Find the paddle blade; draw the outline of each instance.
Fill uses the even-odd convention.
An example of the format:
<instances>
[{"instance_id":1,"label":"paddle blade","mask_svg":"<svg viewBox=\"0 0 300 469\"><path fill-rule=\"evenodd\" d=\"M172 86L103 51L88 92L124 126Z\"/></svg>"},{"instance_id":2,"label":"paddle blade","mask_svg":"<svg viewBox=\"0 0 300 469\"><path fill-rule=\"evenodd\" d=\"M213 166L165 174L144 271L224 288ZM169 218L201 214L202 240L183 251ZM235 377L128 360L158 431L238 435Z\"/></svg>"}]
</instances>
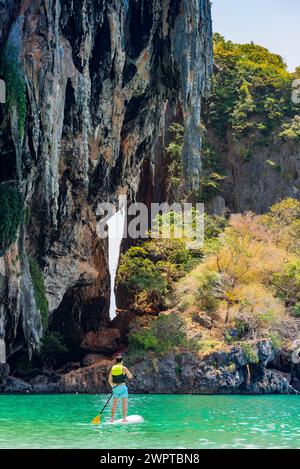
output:
<instances>
[{"instance_id":1,"label":"paddle blade","mask_svg":"<svg viewBox=\"0 0 300 469\"><path fill-rule=\"evenodd\" d=\"M91 423L95 425L96 425L100 424L101 418L100 414L99 416L98 414L92 421Z\"/></svg>"}]
</instances>

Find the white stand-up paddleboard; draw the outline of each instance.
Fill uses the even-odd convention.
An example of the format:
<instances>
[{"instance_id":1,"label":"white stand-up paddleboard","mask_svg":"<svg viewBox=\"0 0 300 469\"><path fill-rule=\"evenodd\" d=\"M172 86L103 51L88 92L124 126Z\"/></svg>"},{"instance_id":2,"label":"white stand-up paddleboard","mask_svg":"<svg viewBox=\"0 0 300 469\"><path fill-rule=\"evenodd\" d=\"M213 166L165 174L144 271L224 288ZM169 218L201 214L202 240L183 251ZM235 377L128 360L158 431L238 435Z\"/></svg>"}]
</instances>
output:
<instances>
[{"instance_id":1,"label":"white stand-up paddleboard","mask_svg":"<svg viewBox=\"0 0 300 469\"><path fill-rule=\"evenodd\" d=\"M123 419L119 419L114 421L115 422L111 422L109 421L105 423L109 424L113 424L111 425L117 424L121 424L125 425L130 424L135 424L142 423L144 420L142 416L138 415L131 415L126 417L127 422L123 422Z\"/></svg>"}]
</instances>

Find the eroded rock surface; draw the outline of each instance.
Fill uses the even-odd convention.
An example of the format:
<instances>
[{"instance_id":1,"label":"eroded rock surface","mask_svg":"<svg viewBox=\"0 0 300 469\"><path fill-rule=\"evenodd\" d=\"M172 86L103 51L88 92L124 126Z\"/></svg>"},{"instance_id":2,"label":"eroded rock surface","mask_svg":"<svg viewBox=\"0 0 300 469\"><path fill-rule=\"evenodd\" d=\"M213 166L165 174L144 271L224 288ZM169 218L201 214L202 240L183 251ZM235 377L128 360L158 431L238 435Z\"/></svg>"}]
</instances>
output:
<instances>
[{"instance_id":1,"label":"eroded rock surface","mask_svg":"<svg viewBox=\"0 0 300 469\"><path fill-rule=\"evenodd\" d=\"M291 386L292 374L275 368L266 368L270 363L274 363L276 352L269 341L261 341L256 344L255 360L248 357L242 349L233 347L225 351L213 352L204 356L198 356L190 352L176 353L171 352L157 356L148 356L134 363L127 363L125 354L125 361L135 377L127 382L131 393L177 393L212 394L282 394L295 392ZM64 374L55 386L56 392L68 392L91 393L110 392L107 379L113 360L93 355L92 360L82 363L83 367ZM293 381L298 373L290 361L289 366L290 372L293 367ZM38 388L35 383L33 390L37 392Z\"/></svg>"},{"instance_id":2,"label":"eroded rock surface","mask_svg":"<svg viewBox=\"0 0 300 469\"><path fill-rule=\"evenodd\" d=\"M97 229L97 207L100 202L116 201L120 192L127 194L129 200L135 200L139 191L142 170L146 160L149 174L148 182L154 181L165 151L160 148L164 141L166 108L169 123L180 109L185 119L185 166L187 183L196 187L201 168L200 153L201 148L200 123L201 97L208 94L212 67L212 32L209 0L34 0L7 1L1 3L0 37L3 58L9 58L10 68L3 73L7 76L15 72L20 92L10 103L9 110L0 108L0 147L1 155L0 182L13 180L23 195L25 216L21 223L16 242L0 261L0 340L5 340L8 357L12 357L16 350L29 350L30 354L38 348L43 334L39 307L34 296L28 267L29 257L35 258L41 268L49 304L50 329L60 332L72 350L78 350L88 334L103 331L108 325L110 286L106 240L100 239Z\"/></svg>"}]
</instances>

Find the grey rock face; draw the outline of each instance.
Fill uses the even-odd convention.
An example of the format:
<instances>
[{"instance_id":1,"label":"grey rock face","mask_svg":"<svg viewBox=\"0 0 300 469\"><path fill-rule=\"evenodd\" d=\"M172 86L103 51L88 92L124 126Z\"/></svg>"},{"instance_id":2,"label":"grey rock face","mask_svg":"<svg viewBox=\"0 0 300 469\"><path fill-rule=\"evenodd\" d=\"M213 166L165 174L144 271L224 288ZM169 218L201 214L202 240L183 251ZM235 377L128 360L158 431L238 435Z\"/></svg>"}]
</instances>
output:
<instances>
[{"instance_id":1,"label":"grey rock face","mask_svg":"<svg viewBox=\"0 0 300 469\"><path fill-rule=\"evenodd\" d=\"M22 323L25 339L28 346L29 356L31 357L32 350L38 347L42 336L42 328L41 315L38 309L35 297L34 289L29 270L29 266L27 257L23 255L21 262L22 266L21 269L22 273L20 297L20 312L22 319Z\"/></svg>"},{"instance_id":2,"label":"grey rock face","mask_svg":"<svg viewBox=\"0 0 300 469\"><path fill-rule=\"evenodd\" d=\"M170 352L163 355L151 356L133 364L128 362L125 354L125 363L133 373L133 379L127 381L130 393L226 394L284 394L294 392L290 384L293 379L292 374L276 369L266 368L266 363L271 363L275 354L274 349L269 341L261 341L256 344L258 360L253 363L239 347L224 351L213 352L208 355L200 357L190 352L176 353ZM20 379L4 377L0 390L11 394L16 392L57 393L89 393L110 392L108 377L113 360L97 355L88 355L80 368L78 364L70 364L68 369L60 370L55 378L51 375L39 375L32 379L29 384Z\"/></svg>"},{"instance_id":3,"label":"grey rock face","mask_svg":"<svg viewBox=\"0 0 300 469\"><path fill-rule=\"evenodd\" d=\"M299 144L283 143L279 141L275 141L267 146L261 146L253 149L251 157L247 162L239 155L247 143L243 141L239 142L234 142L229 134L228 139L228 148L226 152L221 152L227 176L224 182L224 189L222 194L228 207L234 212L241 212L249 210L259 213L265 212L275 203L285 198L290 197L300 200L300 153Z\"/></svg>"},{"instance_id":4,"label":"grey rock face","mask_svg":"<svg viewBox=\"0 0 300 469\"><path fill-rule=\"evenodd\" d=\"M257 351L258 361L254 364L245 355L242 349L234 349L222 352L213 352L209 355L200 359L192 353L170 354L142 361L133 366L134 379L129 383L129 387L132 392L192 393L201 394L245 394L278 393L287 393L289 389L290 375L274 370L266 369L266 364L273 360L275 355L274 349L269 341L262 341L257 344Z\"/></svg>"},{"instance_id":5,"label":"grey rock face","mask_svg":"<svg viewBox=\"0 0 300 469\"><path fill-rule=\"evenodd\" d=\"M271 342L267 341L259 341L257 345L257 352L260 363L261 362L265 365L266 365L273 360L274 360L275 356L275 352L274 347L273 347Z\"/></svg>"},{"instance_id":6,"label":"grey rock face","mask_svg":"<svg viewBox=\"0 0 300 469\"><path fill-rule=\"evenodd\" d=\"M0 363L0 383L3 383L7 378L9 374L9 365L5 363Z\"/></svg>"},{"instance_id":7,"label":"grey rock face","mask_svg":"<svg viewBox=\"0 0 300 469\"><path fill-rule=\"evenodd\" d=\"M100 361L106 357L100 354L90 353L89 353L82 359L81 363L83 367L89 366L94 364Z\"/></svg>"},{"instance_id":8,"label":"grey rock face","mask_svg":"<svg viewBox=\"0 0 300 469\"><path fill-rule=\"evenodd\" d=\"M275 369L267 369L265 364L271 362L275 355L275 351L270 341L261 341L256 344L258 361L252 362L245 354L241 348L232 348L226 351L214 352L201 358L191 352L171 353L155 356L150 356L134 364L128 363L125 356L125 362L133 373L134 378L128 381L129 390L133 393L181 393L204 394L263 394L292 392L290 387L291 375ZM87 362L85 367L66 374L60 379L60 392L107 392L107 378L112 362L106 359L98 359L97 361Z\"/></svg>"},{"instance_id":9,"label":"grey rock face","mask_svg":"<svg viewBox=\"0 0 300 469\"><path fill-rule=\"evenodd\" d=\"M18 3L17 1L7 0L2 0L0 4L0 45L2 45L4 41L7 36L12 21L18 10Z\"/></svg>"},{"instance_id":10,"label":"grey rock face","mask_svg":"<svg viewBox=\"0 0 300 469\"><path fill-rule=\"evenodd\" d=\"M21 379L17 378L9 377L1 387L2 392L7 393L29 393L33 390L32 386Z\"/></svg>"},{"instance_id":11,"label":"grey rock face","mask_svg":"<svg viewBox=\"0 0 300 469\"><path fill-rule=\"evenodd\" d=\"M175 23L174 36L174 54L181 73L184 118L185 122L184 147L184 165L186 174L188 177L188 186L193 189L198 187L201 170L201 160L198 158L201 153L201 104L198 96L208 96L209 88L209 78L212 71L212 54L206 61L206 67L199 67L198 57L207 56L208 50L211 55L209 43L212 32L212 25L209 19L210 2L194 0L184 0L181 5L183 13L178 16Z\"/></svg>"},{"instance_id":12,"label":"grey rock face","mask_svg":"<svg viewBox=\"0 0 300 469\"><path fill-rule=\"evenodd\" d=\"M186 174L191 186L196 185L201 167L200 158L201 141L199 131L201 97L209 92L209 82L212 65L212 38L210 0L131 0L124 2L117 0L40 0L33 2L5 2L8 7L0 22L0 38L5 48L13 46L20 75L26 86L26 113L23 131L20 110L15 102L10 115L1 116L0 148L10 148L14 164L8 169L7 179L17 179L29 215L26 228L22 227L21 241L6 254L12 260L12 249L16 256L30 255L37 259L42 269L49 303L51 328L61 332L74 347L78 347L88 332L97 331L108 324L109 295L110 284L107 257L107 241L99 238L96 213L99 202L116 201L121 190L133 201L139 190L141 171L144 161L148 160L154 178L156 164L160 165L156 157L157 143L165 131L165 111L168 107L176 113L182 107L185 121L185 147L184 154ZM28 348L38 347L42 331L35 308L25 262L21 262L19 276L6 266L4 299L1 292L0 316L4 318L6 344L10 354L14 350L18 322L22 321ZM20 299L21 282L24 291Z\"/></svg>"}]
</instances>

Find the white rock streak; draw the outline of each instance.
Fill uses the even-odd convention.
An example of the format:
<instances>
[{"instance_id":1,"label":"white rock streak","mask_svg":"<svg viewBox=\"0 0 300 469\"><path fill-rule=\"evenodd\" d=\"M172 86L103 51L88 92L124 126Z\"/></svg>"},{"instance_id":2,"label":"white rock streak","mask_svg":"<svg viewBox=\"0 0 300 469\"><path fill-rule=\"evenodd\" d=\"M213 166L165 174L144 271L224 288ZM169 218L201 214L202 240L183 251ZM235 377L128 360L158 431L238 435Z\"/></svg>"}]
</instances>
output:
<instances>
[{"instance_id":1,"label":"white rock streak","mask_svg":"<svg viewBox=\"0 0 300 469\"><path fill-rule=\"evenodd\" d=\"M121 206L121 209L114 214L107 222L108 227L109 253L109 269L111 281L110 308L110 319L112 320L116 315L116 309L115 286L116 273L117 271L120 253L120 248L123 235L125 218L125 208Z\"/></svg>"}]
</instances>

